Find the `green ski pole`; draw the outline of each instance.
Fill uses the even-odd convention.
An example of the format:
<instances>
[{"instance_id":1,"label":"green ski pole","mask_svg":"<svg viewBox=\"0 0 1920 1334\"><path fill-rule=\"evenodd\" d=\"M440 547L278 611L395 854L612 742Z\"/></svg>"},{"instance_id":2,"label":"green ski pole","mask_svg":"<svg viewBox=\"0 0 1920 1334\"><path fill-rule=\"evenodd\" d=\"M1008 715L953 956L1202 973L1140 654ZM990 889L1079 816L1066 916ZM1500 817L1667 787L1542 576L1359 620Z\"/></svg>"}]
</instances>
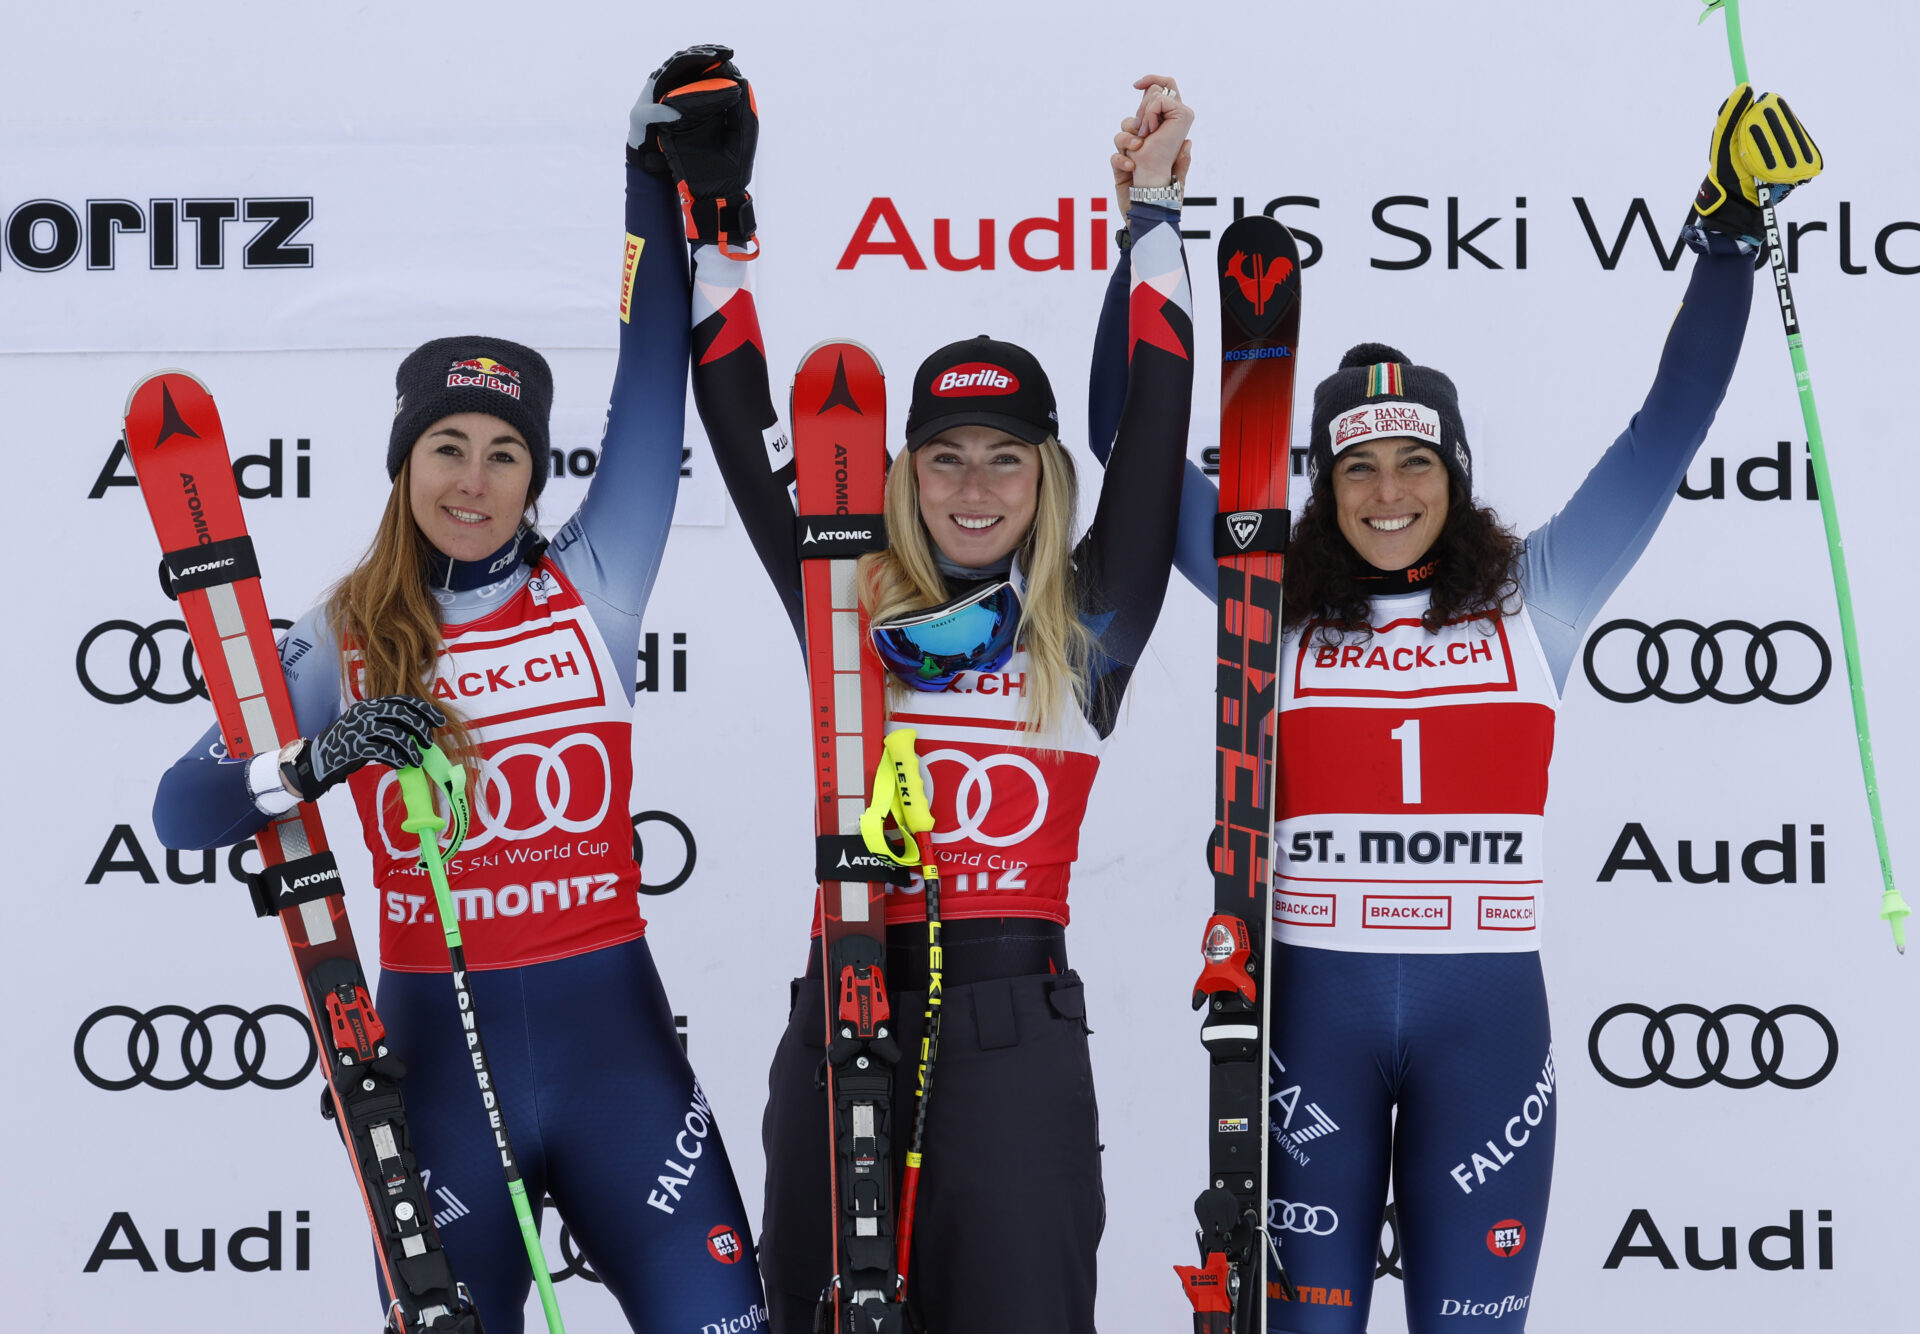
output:
<instances>
[{"instance_id":1,"label":"green ski pole","mask_svg":"<svg viewBox=\"0 0 1920 1334\"><path fill-rule=\"evenodd\" d=\"M1880 917L1889 923L1897 950L1905 954L1906 918L1911 911L1895 885L1876 776L1861 665L1845 556L1817 407L1774 208L1775 197L1770 186L1759 183L1763 224L1769 259L1805 425L1836 592L1859 754L1884 886ZM1723 10L1735 83L1749 82L1739 15L1739 0L1706 0L1701 22L1717 10Z\"/></svg>"},{"instance_id":2,"label":"green ski pole","mask_svg":"<svg viewBox=\"0 0 1920 1334\"><path fill-rule=\"evenodd\" d=\"M551 1334L564 1334L564 1327L527 1194L508 1135L496 1087L480 1035L474 1002L468 984L464 947L446 875L445 860L456 852L466 836L469 817L464 768L454 763L435 745L422 752L422 766L399 769L397 774L406 812L401 828L419 838L421 864L429 876L448 949L452 976L466 1041L505 1174L512 1203ZM449 847L443 852L438 837L451 821L453 828ZM448 815L443 816L435 807L434 794L436 787L446 803Z\"/></svg>"}]
</instances>

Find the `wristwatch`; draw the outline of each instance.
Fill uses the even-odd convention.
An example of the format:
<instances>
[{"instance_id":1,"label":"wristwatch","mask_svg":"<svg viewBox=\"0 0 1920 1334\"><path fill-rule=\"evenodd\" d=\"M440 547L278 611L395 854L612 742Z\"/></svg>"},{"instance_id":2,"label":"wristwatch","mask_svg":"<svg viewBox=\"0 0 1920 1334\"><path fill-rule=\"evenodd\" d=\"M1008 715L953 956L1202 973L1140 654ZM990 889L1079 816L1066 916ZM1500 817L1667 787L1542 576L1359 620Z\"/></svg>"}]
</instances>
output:
<instances>
[{"instance_id":1,"label":"wristwatch","mask_svg":"<svg viewBox=\"0 0 1920 1334\"><path fill-rule=\"evenodd\" d=\"M277 768L283 787L290 793L297 793L300 789L299 777L296 766L310 744L307 738L296 738L279 750Z\"/></svg>"},{"instance_id":2,"label":"wristwatch","mask_svg":"<svg viewBox=\"0 0 1920 1334\"><path fill-rule=\"evenodd\" d=\"M1129 186L1129 197L1131 202L1161 205L1177 209L1181 206L1183 199L1183 185L1176 181L1166 186L1151 187Z\"/></svg>"}]
</instances>

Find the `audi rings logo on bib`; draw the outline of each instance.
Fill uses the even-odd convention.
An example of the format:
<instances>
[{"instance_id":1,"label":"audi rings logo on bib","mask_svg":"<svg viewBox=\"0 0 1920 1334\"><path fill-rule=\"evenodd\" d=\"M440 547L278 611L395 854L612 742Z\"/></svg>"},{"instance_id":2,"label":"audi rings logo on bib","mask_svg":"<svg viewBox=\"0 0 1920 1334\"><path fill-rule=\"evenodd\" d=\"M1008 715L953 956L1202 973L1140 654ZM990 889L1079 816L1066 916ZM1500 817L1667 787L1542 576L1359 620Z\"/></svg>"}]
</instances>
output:
<instances>
[{"instance_id":1,"label":"audi rings logo on bib","mask_svg":"<svg viewBox=\"0 0 1920 1334\"><path fill-rule=\"evenodd\" d=\"M206 698L206 689L184 620L169 617L144 626L127 619L108 620L92 627L81 640L74 661L79 682L91 697L106 704L125 705L147 698L162 704L181 704L195 698ZM293 622L277 618L271 621L276 630L288 630Z\"/></svg>"},{"instance_id":2,"label":"audi rings logo on bib","mask_svg":"<svg viewBox=\"0 0 1920 1334\"><path fill-rule=\"evenodd\" d=\"M305 1014L285 1004L270 1004L251 1011L235 1005L216 1004L197 1011L180 1005L160 1005L145 1011L114 1004L95 1011L79 1026L72 1053L79 1072L96 1088L119 1092L142 1085L162 1091L177 1091L196 1084L215 1090L232 1090L249 1083L267 1089L289 1089L304 1081L318 1063L318 1048Z\"/></svg>"},{"instance_id":3,"label":"audi rings logo on bib","mask_svg":"<svg viewBox=\"0 0 1920 1334\"><path fill-rule=\"evenodd\" d=\"M930 391L940 397L980 396L1002 396L1016 393L1020 387L1017 377L1002 367L987 363L966 363L947 370L935 380Z\"/></svg>"},{"instance_id":4,"label":"audi rings logo on bib","mask_svg":"<svg viewBox=\"0 0 1920 1334\"><path fill-rule=\"evenodd\" d=\"M1018 845L1044 827L1048 811L1049 791L1042 769L1026 756L1011 752L999 752L980 757L949 746L925 753L921 758L927 772L928 802L932 804L941 785L957 781L953 794L954 823L938 825L931 839L938 844L962 842L1001 848ZM958 776L937 767L943 764L962 766Z\"/></svg>"},{"instance_id":5,"label":"audi rings logo on bib","mask_svg":"<svg viewBox=\"0 0 1920 1334\"><path fill-rule=\"evenodd\" d=\"M575 732L549 746L536 742L517 742L500 747L485 762L472 806L471 826L461 853L478 851L498 840L512 844L557 833L586 834L595 831L606 817L612 800L611 761L605 743L592 732ZM375 800L382 812L381 829L387 852L395 858L411 858L410 838L399 828L403 811L394 788L398 776L387 770L379 780Z\"/></svg>"},{"instance_id":6,"label":"audi rings logo on bib","mask_svg":"<svg viewBox=\"0 0 1920 1334\"><path fill-rule=\"evenodd\" d=\"M1706 698L1731 705L1763 699L1778 704L1802 704L1818 695L1832 676L1834 655L1819 632L1803 622L1781 619L1762 626L1732 618L1707 625L1684 619L1669 619L1653 625L1630 619L1616 619L1601 626L1589 637L1582 658L1587 680L1600 695L1617 703L1635 703L1652 697L1671 703L1690 703Z\"/></svg>"},{"instance_id":7,"label":"audi rings logo on bib","mask_svg":"<svg viewBox=\"0 0 1920 1334\"><path fill-rule=\"evenodd\" d=\"M1607 1081L1622 1088L1644 1088L1657 1082L1684 1090L1715 1083L1731 1089L1750 1089L1769 1082L1784 1089L1805 1089L1824 1081L1838 1062L1838 1037L1833 1024L1820 1012L1804 1004L1784 1004L1767 1011L1749 1004L1729 1004L1714 1010L1685 1002L1658 1009L1636 1003L1622 1003L1601 1013L1589 1033L1589 1053L1593 1066ZM1698 1022L1691 1042L1675 1029L1674 1020L1685 1018Z\"/></svg>"}]
</instances>

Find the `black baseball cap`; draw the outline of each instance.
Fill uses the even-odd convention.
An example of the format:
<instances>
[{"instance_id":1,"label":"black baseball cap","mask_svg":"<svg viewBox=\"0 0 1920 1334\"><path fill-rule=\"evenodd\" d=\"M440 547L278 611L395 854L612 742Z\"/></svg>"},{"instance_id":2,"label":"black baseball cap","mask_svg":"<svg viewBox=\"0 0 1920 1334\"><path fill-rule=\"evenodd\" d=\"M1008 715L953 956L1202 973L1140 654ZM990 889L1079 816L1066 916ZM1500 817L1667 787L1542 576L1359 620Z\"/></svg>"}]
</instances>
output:
<instances>
[{"instance_id":1,"label":"black baseball cap","mask_svg":"<svg viewBox=\"0 0 1920 1334\"><path fill-rule=\"evenodd\" d=\"M1049 380L1036 359L1022 347L983 335L944 346L926 359L916 373L906 429L908 450L915 450L946 428L963 425L983 425L1003 430L1018 439L1036 445L1059 432L1056 403Z\"/></svg>"}]
</instances>

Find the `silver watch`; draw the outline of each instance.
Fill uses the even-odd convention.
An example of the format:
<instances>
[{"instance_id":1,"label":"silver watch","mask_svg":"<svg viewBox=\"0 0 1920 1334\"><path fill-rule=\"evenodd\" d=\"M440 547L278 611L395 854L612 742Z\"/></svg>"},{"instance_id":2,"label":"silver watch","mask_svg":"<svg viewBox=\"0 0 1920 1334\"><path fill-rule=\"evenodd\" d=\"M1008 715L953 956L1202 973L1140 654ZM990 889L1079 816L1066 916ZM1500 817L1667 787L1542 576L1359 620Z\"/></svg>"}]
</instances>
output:
<instances>
[{"instance_id":1,"label":"silver watch","mask_svg":"<svg viewBox=\"0 0 1920 1334\"><path fill-rule=\"evenodd\" d=\"M1168 185L1156 187L1129 186L1130 201L1134 203L1144 203L1168 206L1175 209L1180 208L1183 200L1183 187L1180 182L1176 181Z\"/></svg>"}]
</instances>

